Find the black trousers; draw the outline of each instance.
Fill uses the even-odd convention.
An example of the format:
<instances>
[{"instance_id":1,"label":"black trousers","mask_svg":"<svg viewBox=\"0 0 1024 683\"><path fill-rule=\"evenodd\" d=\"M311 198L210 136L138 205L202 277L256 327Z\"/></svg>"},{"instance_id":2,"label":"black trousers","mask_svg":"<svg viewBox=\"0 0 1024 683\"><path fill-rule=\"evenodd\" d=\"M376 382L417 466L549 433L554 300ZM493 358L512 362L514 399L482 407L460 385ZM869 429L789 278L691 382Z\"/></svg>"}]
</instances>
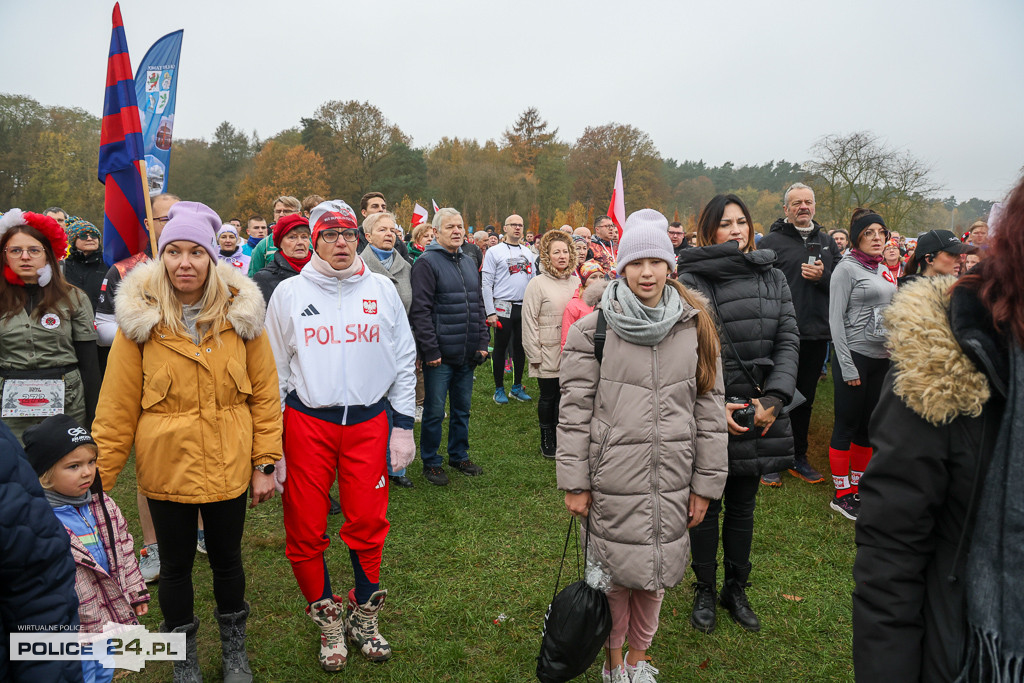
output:
<instances>
[{"instance_id":1,"label":"black trousers","mask_svg":"<svg viewBox=\"0 0 1024 683\"><path fill-rule=\"evenodd\" d=\"M538 378L540 393L537 406L538 412L539 423L541 427L554 427L558 425L558 420L560 401L560 385L559 378L555 377L553 378Z\"/></svg>"},{"instance_id":2,"label":"black trousers","mask_svg":"<svg viewBox=\"0 0 1024 683\"><path fill-rule=\"evenodd\" d=\"M168 629L193 623L194 597L192 573L197 547L198 515L202 511L209 561L213 576L213 590L218 609L223 614L239 612L244 608L245 579L241 555L241 542L246 510L247 492L234 499L210 503L190 504L169 501L149 499L149 506L159 546L160 563L159 602Z\"/></svg>"},{"instance_id":3,"label":"black trousers","mask_svg":"<svg viewBox=\"0 0 1024 683\"><path fill-rule=\"evenodd\" d=\"M806 398L806 402L789 412L792 427L795 455L796 459L805 461L807 457L809 429L817 387L823 365L827 357L828 340L805 340L801 339L800 343L799 360L796 382L796 388Z\"/></svg>"},{"instance_id":4,"label":"black trousers","mask_svg":"<svg viewBox=\"0 0 1024 683\"><path fill-rule=\"evenodd\" d=\"M719 516L724 506L724 512L721 530L721 537L725 562L742 568L749 564L754 524L754 513L760 478L756 476L740 476L728 475L722 500L711 500L703 521L689 531L690 536L692 557L691 561L694 566L715 564L719 542Z\"/></svg>"},{"instance_id":5,"label":"black trousers","mask_svg":"<svg viewBox=\"0 0 1024 683\"><path fill-rule=\"evenodd\" d=\"M509 318L498 318L502 328L495 327L494 336L494 345L492 359L494 380L496 389L504 387L504 371L506 358L509 352L510 345L514 376L514 384L521 384L526 362L526 358L522 340L522 307L520 303L512 304Z\"/></svg>"},{"instance_id":6,"label":"black trousers","mask_svg":"<svg viewBox=\"0 0 1024 683\"><path fill-rule=\"evenodd\" d=\"M835 414L833 431L830 444L831 448L842 451L849 450L851 442L863 446L869 446L869 424L871 415L879 400L885 376L890 366L890 359L875 359L851 352L852 359L859 373L860 386L851 386L843 380L840 366L833 353L834 405Z\"/></svg>"}]
</instances>

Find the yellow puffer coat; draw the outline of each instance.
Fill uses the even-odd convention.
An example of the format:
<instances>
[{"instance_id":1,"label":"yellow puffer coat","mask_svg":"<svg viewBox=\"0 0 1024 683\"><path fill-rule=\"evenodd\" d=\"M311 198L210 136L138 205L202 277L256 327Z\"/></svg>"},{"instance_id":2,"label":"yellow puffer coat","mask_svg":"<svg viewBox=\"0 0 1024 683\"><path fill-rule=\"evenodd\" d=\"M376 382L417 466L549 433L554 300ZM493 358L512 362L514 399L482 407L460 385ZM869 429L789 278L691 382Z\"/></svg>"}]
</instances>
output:
<instances>
[{"instance_id":1,"label":"yellow puffer coat","mask_svg":"<svg viewBox=\"0 0 1024 683\"><path fill-rule=\"evenodd\" d=\"M282 424L276 365L263 325L265 306L258 287L230 265L218 265L218 275L227 282L232 296L219 344L208 331L198 346L190 336L175 334L159 322L159 312L151 294L153 281L162 276L160 260L136 267L122 282L115 302L119 329L110 353L92 433L99 447L98 469L105 489L111 489L135 444L138 488L148 498L195 504L233 499L247 491L254 466L279 460L282 452Z\"/></svg>"}]
</instances>

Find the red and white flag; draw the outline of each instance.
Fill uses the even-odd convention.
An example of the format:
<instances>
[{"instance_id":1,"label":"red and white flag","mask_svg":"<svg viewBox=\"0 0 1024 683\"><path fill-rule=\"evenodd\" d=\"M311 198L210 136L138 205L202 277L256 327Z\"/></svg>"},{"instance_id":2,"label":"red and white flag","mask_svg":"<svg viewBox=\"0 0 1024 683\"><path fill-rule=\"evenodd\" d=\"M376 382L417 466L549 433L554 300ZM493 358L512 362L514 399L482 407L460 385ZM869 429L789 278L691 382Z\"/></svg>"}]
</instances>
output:
<instances>
[{"instance_id":1,"label":"red and white flag","mask_svg":"<svg viewBox=\"0 0 1024 683\"><path fill-rule=\"evenodd\" d=\"M427 221L427 210L423 207L416 203L414 207L411 224L413 228Z\"/></svg>"},{"instance_id":2,"label":"red and white flag","mask_svg":"<svg viewBox=\"0 0 1024 683\"><path fill-rule=\"evenodd\" d=\"M607 214L613 221L617 228L619 241L621 241L623 229L625 221L624 196L623 184L621 166L621 162L617 162L617 166L613 191Z\"/></svg>"},{"instance_id":3,"label":"red and white flag","mask_svg":"<svg viewBox=\"0 0 1024 683\"><path fill-rule=\"evenodd\" d=\"M432 201L433 211L436 214L440 209L440 208L436 202L432 197Z\"/></svg>"}]
</instances>

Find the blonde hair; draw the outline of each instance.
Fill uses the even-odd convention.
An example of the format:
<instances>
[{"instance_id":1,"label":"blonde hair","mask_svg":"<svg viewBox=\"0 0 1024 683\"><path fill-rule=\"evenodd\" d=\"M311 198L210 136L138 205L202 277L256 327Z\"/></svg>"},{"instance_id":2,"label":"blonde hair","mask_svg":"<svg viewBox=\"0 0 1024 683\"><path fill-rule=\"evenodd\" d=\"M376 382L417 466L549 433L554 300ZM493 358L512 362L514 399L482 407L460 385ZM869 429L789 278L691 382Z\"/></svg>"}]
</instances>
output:
<instances>
[{"instance_id":1,"label":"blonde hair","mask_svg":"<svg viewBox=\"0 0 1024 683\"><path fill-rule=\"evenodd\" d=\"M412 233L412 241L417 244L426 231L431 230L431 231L435 230L432 224L426 223L422 223L413 228Z\"/></svg>"},{"instance_id":2,"label":"blonde hair","mask_svg":"<svg viewBox=\"0 0 1024 683\"><path fill-rule=\"evenodd\" d=\"M368 236L372 231L378 221L388 217L397 228L397 219L394 213L392 213L387 211L370 214L363 221L362 227L364 234Z\"/></svg>"},{"instance_id":3,"label":"blonde hair","mask_svg":"<svg viewBox=\"0 0 1024 683\"><path fill-rule=\"evenodd\" d=\"M53 478L55 470L63 459L79 448L77 447L66 454L46 471L38 477L41 488L45 490L53 490ZM78 447L85 447L91 450L95 456L98 456L98 447L94 444L88 443Z\"/></svg>"},{"instance_id":4,"label":"blonde hair","mask_svg":"<svg viewBox=\"0 0 1024 683\"><path fill-rule=\"evenodd\" d=\"M696 374L697 394L704 394L712 391L715 385L718 359L720 355L720 341L716 325L708 309L707 301L700 295L684 286L675 280L669 279L666 284L675 288L679 293L683 300L697 311L697 333L698 341L697 348L698 360Z\"/></svg>"},{"instance_id":5,"label":"blonde hair","mask_svg":"<svg viewBox=\"0 0 1024 683\"><path fill-rule=\"evenodd\" d=\"M225 324L232 294L226 282L218 272L219 264L211 258L202 295L198 302L200 306L200 312L196 319L196 330L200 337L207 331L212 330L216 341L220 343L220 330ZM175 334L187 335L188 332L182 320L182 305L176 295L168 271L161 258L160 274L149 283L155 291L145 292L156 300L160 314L160 322ZM226 269L232 267L225 264Z\"/></svg>"}]
</instances>

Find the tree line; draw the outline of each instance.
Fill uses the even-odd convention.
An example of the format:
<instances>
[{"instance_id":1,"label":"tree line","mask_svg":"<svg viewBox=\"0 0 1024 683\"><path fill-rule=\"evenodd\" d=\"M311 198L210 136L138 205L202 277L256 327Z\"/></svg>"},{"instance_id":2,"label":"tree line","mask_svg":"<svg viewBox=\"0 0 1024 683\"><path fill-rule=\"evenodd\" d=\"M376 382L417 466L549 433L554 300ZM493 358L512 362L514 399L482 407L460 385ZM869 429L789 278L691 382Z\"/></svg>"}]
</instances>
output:
<instances>
[{"instance_id":1,"label":"tree line","mask_svg":"<svg viewBox=\"0 0 1024 683\"><path fill-rule=\"evenodd\" d=\"M692 228L700 209L718 192L736 193L748 205L757 229L763 232L781 214L782 192L797 180L816 188L819 223L842 228L855 206L872 206L886 217L889 226L906 234L937 228L961 229L987 215L992 202L979 199L942 198L930 168L907 151L893 148L869 132L829 135L816 143L807 162L774 161L737 166L730 162L718 166L663 157L648 134L632 125L615 123L587 127L575 141L563 140L534 107L524 110L496 141L446 137L431 145L415 146L411 137L370 102L328 101L290 128L264 140L224 121L210 138L174 139L167 190L184 198L209 204L224 218L260 215L269 219L272 199L282 194L341 198L353 205L367 191L384 192L403 225L409 225L415 201L429 208L430 200L462 210L468 226L498 225L510 212L523 215L533 233L564 224L587 225L607 210L616 163L621 160L627 211L651 206ZM37 210L57 204L102 226L103 189L96 176L101 119L81 109L44 105L25 95L0 94L0 210L15 206Z\"/></svg>"}]
</instances>

